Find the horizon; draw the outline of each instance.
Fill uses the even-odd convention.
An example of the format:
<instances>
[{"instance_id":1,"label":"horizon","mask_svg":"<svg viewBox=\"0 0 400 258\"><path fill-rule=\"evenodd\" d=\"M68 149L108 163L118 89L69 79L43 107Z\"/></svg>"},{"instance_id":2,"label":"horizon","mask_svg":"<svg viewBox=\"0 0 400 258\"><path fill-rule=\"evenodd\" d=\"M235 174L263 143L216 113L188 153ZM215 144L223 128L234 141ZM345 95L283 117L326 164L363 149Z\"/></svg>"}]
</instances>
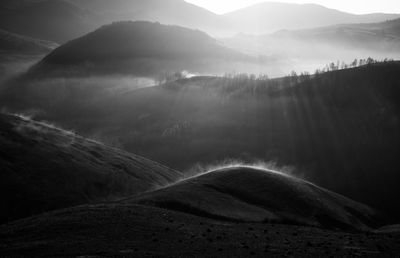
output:
<instances>
[{"instance_id":1,"label":"horizon","mask_svg":"<svg viewBox=\"0 0 400 258\"><path fill-rule=\"evenodd\" d=\"M367 14L377 13L400 14L400 3L395 0L370 1L354 0L347 1L343 0L336 1L334 0L326 0L311 2L307 0L277 0L273 1L253 0L184 0L187 2L199 6L217 14L222 15L258 4L268 2L296 4L314 4L323 6L330 9L335 9L339 11L360 15Z\"/></svg>"}]
</instances>

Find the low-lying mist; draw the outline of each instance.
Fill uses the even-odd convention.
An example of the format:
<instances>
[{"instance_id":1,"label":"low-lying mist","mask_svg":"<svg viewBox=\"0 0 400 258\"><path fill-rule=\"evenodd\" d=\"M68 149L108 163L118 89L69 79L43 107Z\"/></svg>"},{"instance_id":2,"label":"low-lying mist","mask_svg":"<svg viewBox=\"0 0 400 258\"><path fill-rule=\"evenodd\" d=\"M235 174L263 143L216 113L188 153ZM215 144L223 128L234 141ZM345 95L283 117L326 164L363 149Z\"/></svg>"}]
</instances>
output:
<instances>
[{"instance_id":1,"label":"low-lying mist","mask_svg":"<svg viewBox=\"0 0 400 258\"><path fill-rule=\"evenodd\" d=\"M398 45L398 41L377 41L373 44L368 42L369 46L361 43L343 42L313 39L306 37L302 38L298 38L291 36L282 36L274 34L265 36L257 36L251 35L239 34L234 37L222 39L221 40L225 45L231 48L253 56L266 56L274 62L271 65L277 68L274 73L267 73L272 77L278 77L287 75L292 71L299 73L304 72L313 73L327 64L332 62L351 63L355 59L362 59L368 57L380 60L389 59L400 59L400 54Z\"/></svg>"}]
</instances>

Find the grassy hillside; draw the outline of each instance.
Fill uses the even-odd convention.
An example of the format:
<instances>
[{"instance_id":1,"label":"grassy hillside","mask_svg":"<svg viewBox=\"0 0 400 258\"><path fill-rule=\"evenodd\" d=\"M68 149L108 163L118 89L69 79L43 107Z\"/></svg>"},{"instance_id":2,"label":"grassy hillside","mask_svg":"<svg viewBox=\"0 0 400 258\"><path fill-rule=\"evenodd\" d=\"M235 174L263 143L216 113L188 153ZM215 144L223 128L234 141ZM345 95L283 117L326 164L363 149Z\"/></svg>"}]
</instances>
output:
<instances>
[{"instance_id":1,"label":"grassy hillside","mask_svg":"<svg viewBox=\"0 0 400 258\"><path fill-rule=\"evenodd\" d=\"M249 58L244 55L219 45L216 40L202 32L181 27L162 25L158 23L142 22L117 22L103 27L85 36L69 42L56 49L42 60L32 71L36 73L41 72L47 75L51 72L65 74L110 73L128 73L144 75L150 75L186 70L194 70L200 72L207 71L211 73L216 69L216 63L220 62L225 63L239 61L245 61Z\"/></svg>"},{"instance_id":2,"label":"grassy hillside","mask_svg":"<svg viewBox=\"0 0 400 258\"><path fill-rule=\"evenodd\" d=\"M220 169L187 179L166 188L153 192L143 194L128 201L136 203L152 205L184 212L216 218L240 221L296 224L329 228L366 230L370 227L384 226L385 221L381 219L377 213L368 207L299 179L273 171L257 168L237 166Z\"/></svg>"},{"instance_id":3,"label":"grassy hillside","mask_svg":"<svg viewBox=\"0 0 400 258\"><path fill-rule=\"evenodd\" d=\"M1 191L0 204L2 211L0 218L0 223L40 213L46 211L78 205L116 199L128 196L169 184L180 178L180 173L141 157L127 153L81 137L73 133L52 127L45 124L14 116L0 114L0 165L1 169L0 178Z\"/></svg>"},{"instance_id":4,"label":"grassy hillside","mask_svg":"<svg viewBox=\"0 0 400 258\"><path fill-rule=\"evenodd\" d=\"M398 240L398 234L381 234L333 231L309 227L262 223L234 223L213 220L191 215L157 208L125 204L83 206L49 213L0 226L0 256L6 256L53 257L62 256L75 257L79 256L132 257L152 256L157 257L192 257L196 256L213 257L217 255L223 257L267 257L300 256L305 257L338 256L342 257L357 256L377 256L390 257L397 256L400 252L400 244Z\"/></svg>"},{"instance_id":5,"label":"grassy hillside","mask_svg":"<svg viewBox=\"0 0 400 258\"><path fill-rule=\"evenodd\" d=\"M400 194L397 184L399 177L398 155L400 148L399 97L400 63L389 62L310 76L300 76L269 80L240 76L230 78L202 77L181 80L158 87L147 88L119 94L109 94L88 85L63 81L61 85L48 80L31 82L10 86L10 90L2 98L3 106L21 111L33 111L37 118L52 121L87 135L115 143L122 148L163 163L180 170L188 170L192 167L218 163L226 159L234 159L249 163L260 161L275 162L279 166L293 166L296 172L312 182L366 204L399 216L400 212L395 197Z\"/></svg>"}]
</instances>

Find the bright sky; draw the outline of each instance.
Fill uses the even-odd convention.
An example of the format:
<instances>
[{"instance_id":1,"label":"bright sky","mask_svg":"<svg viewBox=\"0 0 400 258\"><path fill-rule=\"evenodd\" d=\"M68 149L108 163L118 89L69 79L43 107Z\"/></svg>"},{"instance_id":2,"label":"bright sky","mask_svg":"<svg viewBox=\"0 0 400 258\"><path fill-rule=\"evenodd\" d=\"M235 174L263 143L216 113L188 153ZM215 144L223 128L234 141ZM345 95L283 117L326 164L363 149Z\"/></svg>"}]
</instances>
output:
<instances>
[{"instance_id":1,"label":"bright sky","mask_svg":"<svg viewBox=\"0 0 400 258\"><path fill-rule=\"evenodd\" d=\"M400 13L400 0L307 0L283 0L285 1L278 0L273 1L275 2L298 3L313 3L322 5L326 7L348 12L352 13L361 14L378 12L393 13ZM205 8L216 13L220 14L228 12L248 6L257 3L266 1L260 0L186 0L186 1Z\"/></svg>"}]
</instances>

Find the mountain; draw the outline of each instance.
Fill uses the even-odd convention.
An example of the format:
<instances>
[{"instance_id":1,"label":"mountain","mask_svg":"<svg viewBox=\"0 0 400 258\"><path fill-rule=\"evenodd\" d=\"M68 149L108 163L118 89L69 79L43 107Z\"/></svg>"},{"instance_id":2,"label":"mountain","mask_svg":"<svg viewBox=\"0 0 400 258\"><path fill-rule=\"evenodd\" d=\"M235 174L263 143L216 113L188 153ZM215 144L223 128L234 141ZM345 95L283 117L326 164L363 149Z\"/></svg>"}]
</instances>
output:
<instances>
[{"instance_id":1,"label":"mountain","mask_svg":"<svg viewBox=\"0 0 400 258\"><path fill-rule=\"evenodd\" d=\"M101 26L113 22L127 20L139 20L156 21L161 23L178 25L195 29L205 30L210 33L226 34L230 29L221 17L204 9L188 3L182 0L119 0L115 1L97 0L85 0L81 1L73 0L28 0L24 1L5 1L0 4L0 28L15 33L56 42L63 43L84 35Z\"/></svg>"},{"instance_id":2,"label":"mountain","mask_svg":"<svg viewBox=\"0 0 400 258\"><path fill-rule=\"evenodd\" d=\"M305 71L311 72L322 67L322 65L338 61L352 62L355 59L363 59L367 57L372 57L379 60L400 58L400 19L377 23L345 24L335 25L310 29L296 30L281 30L271 34L260 35L238 34L233 37L220 39L225 45L233 49L252 55L259 55L274 56L280 60L287 60L288 66L287 71L293 70L298 72Z\"/></svg>"},{"instance_id":3,"label":"mountain","mask_svg":"<svg viewBox=\"0 0 400 258\"><path fill-rule=\"evenodd\" d=\"M218 15L198 6L186 2L182 0L118 0L114 1L98 0L20 0L13 1L5 0L0 2L0 28L14 33L55 42L61 44L84 35L105 24L119 21L130 20L134 21L143 20L181 26L204 31L214 36L225 37L241 32L262 34L284 29L301 29L348 23L366 23L379 22L399 18L399 14L377 14L357 15L346 13L316 5L310 4L302 5L266 2L223 15Z\"/></svg>"},{"instance_id":4,"label":"mountain","mask_svg":"<svg viewBox=\"0 0 400 258\"><path fill-rule=\"evenodd\" d=\"M30 1L24 2L12 8L0 8L0 28L10 32L24 35L35 38L51 41L58 43L62 43L82 35L96 27L94 20L95 15L65 0L44 0L42 1Z\"/></svg>"},{"instance_id":5,"label":"mountain","mask_svg":"<svg viewBox=\"0 0 400 258\"><path fill-rule=\"evenodd\" d=\"M128 73L144 75L160 74L166 71L173 72L185 70L205 71L213 72L217 62L222 62L226 64L230 61L250 59L244 55L219 45L217 41L202 32L181 27L164 25L158 23L142 22L118 22L104 26L97 30L82 37L67 43L58 48L45 57L32 71L44 71L47 75L49 70L60 70L64 73L68 71L73 70L83 74L88 72L101 73Z\"/></svg>"},{"instance_id":6,"label":"mountain","mask_svg":"<svg viewBox=\"0 0 400 258\"><path fill-rule=\"evenodd\" d=\"M234 28L230 28L229 24L220 16L205 9L182 0L118 0L114 1L100 0L70 0L75 4L85 9L93 11L100 17L102 23L98 26L112 22L124 20L143 20L172 25L178 25L184 27L201 30L213 35L228 35L234 32Z\"/></svg>"},{"instance_id":7,"label":"mountain","mask_svg":"<svg viewBox=\"0 0 400 258\"><path fill-rule=\"evenodd\" d=\"M239 166L216 170L184 180L178 183L156 191L143 194L128 201L136 203L149 205L216 218L240 221L257 222L269 222L287 224L296 224L329 228L352 229L364 230L384 223L374 211L368 207L326 190L305 181L274 171L256 168Z\"/></svg>"},{"instance_id":8,"label":"mountain","mask_svg":"<svg viewBox=\"0 0 400 258\"><path fill-rule=\"evenodd\" d=\"M71 132L62 130L46 124L17 116L0 114L0 169L1 167L0 182L2 194L0 200L2 211L0 218L0 223L40 213L46 211L78 205L104 201L114 200L167 185L181 177L180 173L147 159L81 137Z\"/></svg>"},{"instance_id":9,"label":"mountain","mask_svg":"<svg viewBox=\"0 0 400 258\"><path fill-rule=\"evenodd\" d=\"M57 47L57 44L47 41L40 40L8 32L0 29L0 52L4 52L8 54L14 53L23 54L47 54L52 50Z\"/></svg>"},{"instance_id":10,"label":"mountain","mask_svg":"<svg viewBox=\"0 0 400 258\"><path fill-rule=\"evenodd\" d=\"M283 29L292 30L319 27L347 23L367 23L380 22L399 18L399 14L375 14L357 15L343 12L314 4L297 4L268 2L264 2L223 15L228 21L234 24L238 27L240 31L249 33L262 34L269 33Z\"/></svg>"},{"instance_id":11,"label":"mountain","mask_svg":"<svg viewBox=\"0 0 400 258\"><path fill-rule=\"evenodd\" d=\"M281 31L265 37L264 42L272 43L274 39L280 39L287 42L293 41L300 44L322 44L335 46L339 49L368 49L372 51L381 52L394 53L399 52L400 32L400 19L399 19L379 23L357 24L349 24L337 25L312 29L296 31Z\"/></svg>"}]
</instances>

